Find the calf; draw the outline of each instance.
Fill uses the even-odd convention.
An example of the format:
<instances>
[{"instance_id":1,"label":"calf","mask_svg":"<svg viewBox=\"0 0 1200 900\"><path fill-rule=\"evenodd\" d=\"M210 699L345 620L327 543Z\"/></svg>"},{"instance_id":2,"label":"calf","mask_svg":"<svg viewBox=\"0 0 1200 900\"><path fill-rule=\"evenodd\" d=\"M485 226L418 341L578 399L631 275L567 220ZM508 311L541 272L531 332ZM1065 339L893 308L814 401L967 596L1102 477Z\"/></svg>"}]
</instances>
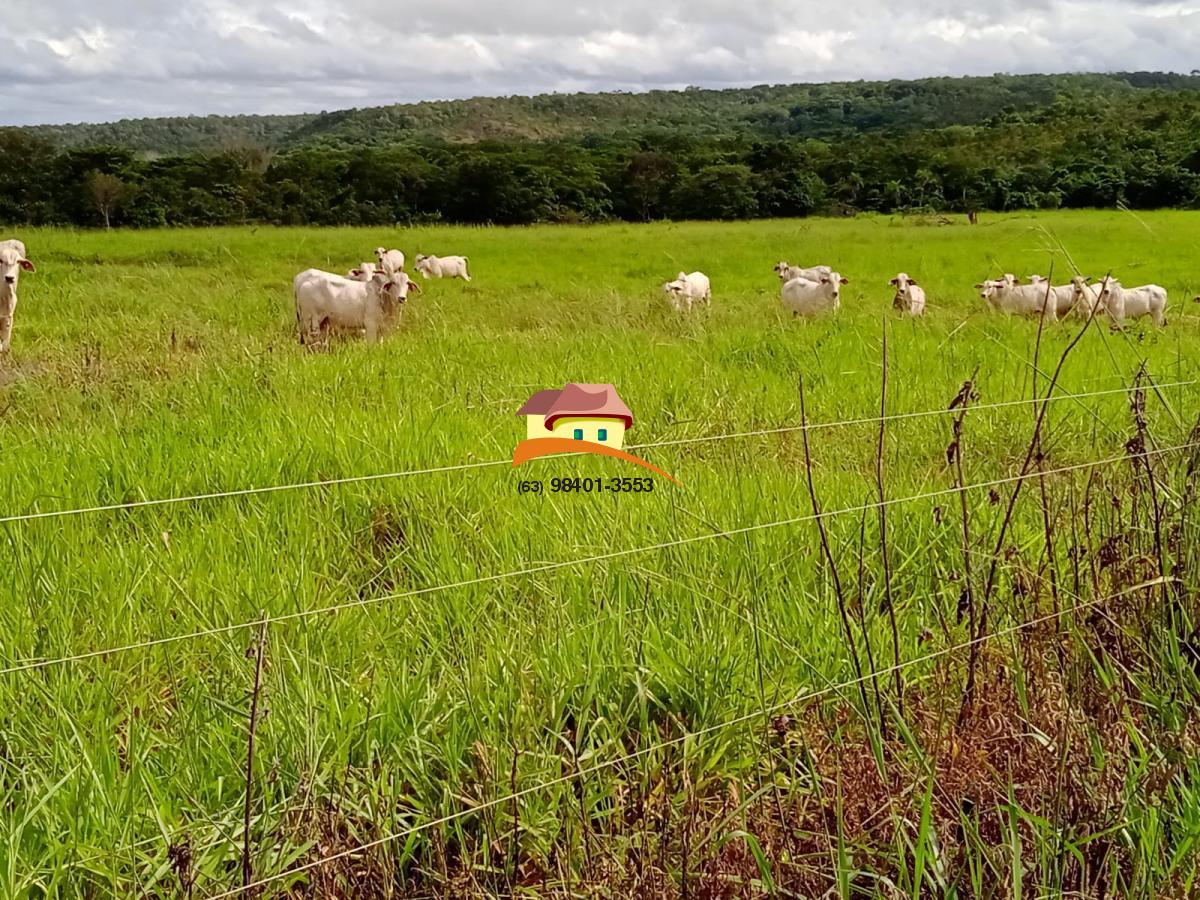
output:
<instances>
[{"instance_id":1,"label":"calf","mask_svg":"<svg viewBox=\"0 0 1200 900\"><path fill-rule=\"evenodd\" d=\"M0 353L6 353L10 350L14 315L17 304L17 290L21 271L35 272L36 268L26 257L26 248L23 242L14 239L0 242Z\"/></svg>"},{"instance_id":2,"label":"calf","mask_svg":"<svg viewBox=\"0 0 1200 900\"><path fill-rule=\"evenodd\" d=\"M366 282L370 281L378 269L375 263L363 262L359 267L349 271L345 277L355 281Z\"/></svg>"},{"instance_id":3,"label":"calf","mask_svg":"<svg viewBox=\"0 0 1200 900\"><path fill-rule=\"evenodd\" d=\"M1055 310L1057 318L1063 318L1071 312L1076 300L1076 293L1073 283L1061 286L1051 286L1045 277L1038 275L1032 275L1028 277L1029 284L1039 286L1044 293L1048 290L1055 303Z\"/></svg>"},{"instance_id":4,"label":"calf","mask_svg":"<svg viewBox=\"0 0 1200 900\"><path fill-rule=\"evenodd\" d=\"M1045 286L1033 285L1023 285L1011 274L1006 274L1003 278L984 282L974 286L980 291L980 295L992 310L1012 315L1041 316L1047 321L1057 321L1057 306L1055 302L1046 303L1047 293Z\"/></svg>"},{"instance_id":5,"label":"calf","mask_svg":"<svg viewBox=\"0 0 1200 900\"><path fill-rule=\"evenodd\" d=\"M800 278L793 279L784 284L781 290L782 303L785 308L793 312L794 316L812 317L828 312L837 310L840 306L840 292L841 286L850 282L835 272L821 276L816 280Z\"/></svg>"},{"instance_id":6,"label":"calf","mask_svg":"<svg viewBox=\"0 0 1200 900\"><path fill-rule=\"evenodd\" d=\"M710 279L700 271L687 274L681 271L675 280L664 284L663 289L675 311L689 311L695 303L703 302L707 305L711 303L711 288Z\"/></svg>"},{"instance_id":7,"label":"calf","mask_svg":"<svg viewBox=\"0 0 1200 900\"><path fill-rule=\"evenodd\" d=\"M918 284L905 273L901 272L888 283L896 287L896 293L893 300L894 309L913 316L923 316L926 304L925 292Z\"/></svg>"},{"instance_id":8,"label":"calf","mask_svg":"<svg viewBox=\"0 0 1200 900\"><path fill-rule=\"evenodd\" d=\"M402 251L394 249L390 250L380 246L375 252L380 270L390 278L394 278L397 273L403 271L405 263L405 256Z\"/></svg>"},{"instance_id":9,"label":"calf","mask_svg":"<svg viewBox=\"0 0 1200 900\"><path fill-rule=\"evenodd\" d=\"M433 278L460 278L465 282L470 282L471 278L468 271L469 258L464 256L453 256L441 257L418 254L415 261L415 269L422 274L425 279Z\"/></svg>"},{"instance_id":10,"label":"calf","mask_svg":"<svg viewBox=\"0 0 1200 900\"><path fill-rule=\"evenodd\" d=\"M300 343L304 344L318 338L327 328L364 329L368 340L373 342L378 340L380 328L391 321L406 303L409 291L417 285L404 273L399 273L395 281L379 271L367 281L358 281L311 268L296 276L293 283Z\"/></svg>"}]
</instances>

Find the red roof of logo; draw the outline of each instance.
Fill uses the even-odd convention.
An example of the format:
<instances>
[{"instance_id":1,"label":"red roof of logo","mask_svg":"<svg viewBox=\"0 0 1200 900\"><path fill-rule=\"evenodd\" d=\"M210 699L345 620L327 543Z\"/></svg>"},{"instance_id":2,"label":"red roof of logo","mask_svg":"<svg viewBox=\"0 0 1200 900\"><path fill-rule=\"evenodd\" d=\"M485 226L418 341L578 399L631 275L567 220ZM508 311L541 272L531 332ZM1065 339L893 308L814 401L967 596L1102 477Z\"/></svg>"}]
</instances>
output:
<instances>
[{"instance_id":1,"label":"red roof of logo","mask_svg":"<svg viewBox=\"0 0 1200 900\"><path fill-rule=\"evenodd\" d=\"M537 393L518 411L518 415L544 415L546 428L551 429L557 420L570 417L597 418L610 418L623 420L626 428L631 428L633 423L632 413L620 398L612 384L587 384L569 383L561 390L544 390Z\"/></svg>"}]
</instances>

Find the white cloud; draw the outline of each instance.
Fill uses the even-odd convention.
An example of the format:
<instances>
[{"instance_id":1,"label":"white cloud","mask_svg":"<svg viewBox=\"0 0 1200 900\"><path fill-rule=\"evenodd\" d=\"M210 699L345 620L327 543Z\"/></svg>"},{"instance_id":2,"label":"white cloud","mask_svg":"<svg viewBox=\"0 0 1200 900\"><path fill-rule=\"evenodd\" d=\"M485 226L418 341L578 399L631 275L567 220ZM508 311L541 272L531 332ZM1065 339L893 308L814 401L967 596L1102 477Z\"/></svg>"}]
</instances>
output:
<instances>
[{"instance_id":1,"label":"white cloud","mask_svg":"<svg viewBox=\"0 0 1200 900\"><path fill-rule=\"evenodd\" d=\"M388 0L180 0L19 0L0 37L0 123L62 122L148 115L305 111L454 97L575 90L604 90L958 74L1193 68L1200 37L1200 12L1177 0L1019 0L1002 6L986 0L860 0L834 5L818 0L666 0L662 2L541 0L504 4L489 0L438 0L400 5Z\"/></svg>"}]
</instances>

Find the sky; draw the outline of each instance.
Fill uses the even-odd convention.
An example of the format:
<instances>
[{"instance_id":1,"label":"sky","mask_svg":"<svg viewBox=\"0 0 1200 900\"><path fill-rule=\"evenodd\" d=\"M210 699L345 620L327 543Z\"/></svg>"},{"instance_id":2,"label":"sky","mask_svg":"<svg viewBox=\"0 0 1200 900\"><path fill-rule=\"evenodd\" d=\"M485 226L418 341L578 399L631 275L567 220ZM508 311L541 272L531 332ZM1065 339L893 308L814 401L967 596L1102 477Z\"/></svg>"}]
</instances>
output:
<instances>
[{"instance_id":1,"label":"sky","mask_svg":"<svg viewBox=\"0 0 1200 900\"><path fill-rule=\"evenodd\" d=\"M423 100L533 93L736 86L771 83L1007 73L1152 70L1186 72L1200 67L1200 0L1007 0L695 0L518 0L424 0L420 3L350 0L8 0L0 42L0 124L61 123L165 115L310 112Z\"/></svg>"}]
</instances>

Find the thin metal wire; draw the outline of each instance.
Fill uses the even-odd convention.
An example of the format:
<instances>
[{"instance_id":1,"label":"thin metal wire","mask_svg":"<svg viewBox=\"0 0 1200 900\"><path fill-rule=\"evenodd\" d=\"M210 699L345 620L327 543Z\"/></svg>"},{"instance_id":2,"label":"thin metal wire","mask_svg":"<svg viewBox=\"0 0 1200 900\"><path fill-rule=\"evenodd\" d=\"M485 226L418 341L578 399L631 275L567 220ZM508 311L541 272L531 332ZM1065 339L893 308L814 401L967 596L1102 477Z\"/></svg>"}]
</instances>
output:
<instances>
[{"instance_id":1,"label":"thin metal wire","mask_svg":"<svg viewBox=\"0 0 1200 900\"><path fill-rule=\"evenodd\" d=\"M961 491L998 487L1032 478L1032 472L993 480L868 503L780 520L668 541L656 544L546 564L403 592L247 621L52 659L28 660L0 669L0 676L41 669L253 628L341 612L391 601L459 589L646 553L783 527L841 515L860 513L878 508L957 494ZM1134 454L1126 454L1040 471L1037 475L1054 475L1200 448L1200 441L1180 445L1147 450Z\"/></svg>"},{"instance_id":2,"label":"thin metal wire","mask_svg":"<svg viewBox=\"0 0 1200 900\"><path fill-rule=\"evenodd\" d=\"M799 425L711 436L670 440L645 444L631 445L628 449L648 449L708 442L728 439L822 430L836 427L866 425L923 418L940 415L953 415L958 411L941 407L937 409L859 418L825 423L810 423L806 426ZM1135 387L1128 387L1076 394L1060 394L1046 397L997 402L971 406L971 411L994 410L1069 400L1079 400L1098 397L1132 393L1139 389ZM1200 383L1195 380L1156 385L1160 389L1195 385Z\"/></svg>"},{"instance_id":3,"label":"thin metal wire","mask_svg":"<svg viewBox=\"0 0 1200 900\"><path fill-rule=\"evenodd\" d=\"M292 868L246 885L208 896L205 900L222 900L240 895L392 842L520 799L562 784L634 761L653 752L761 718L857 685L875 677L883 677L944 656L1057 619L1070 613L1095 606L1111 598L1101 597L1008 627L850 680L814 691L807 691L771 707L754 711L670 740L662 741L636 751L509 794L505 796L385 836L364 844ZM1165 581L1161 578L1127 589L1123 594L1154 586Z\"/></svg>"},{"instance_id":4,"label":"thin metal wire","mask_svg":"<svg viewBox=\"0 0 1200 900\"><path fill-rule=\"evenodd\" d=\"M157 507L357 484L419 476L512 466L510 458L367 475L202 493L119 503L11 515L0 517L0 525L109 512ZM876 416L837 421L678 439L651 443L630 445L627 449L639 450L715 442L726 440L846 427L879 423L881 418ZM1002 409L1020 406L1132 393L1138 388L1129 387L1074 394L1061 394L1046 398L1032 398L972 406L972 412ZM883 417L884 421L898 421L931 417L949 414L951 410L939 409L893 414ZM1200 384L1200 379L1158 385L1159 390Z\"/></svg>"}]
</instances>

